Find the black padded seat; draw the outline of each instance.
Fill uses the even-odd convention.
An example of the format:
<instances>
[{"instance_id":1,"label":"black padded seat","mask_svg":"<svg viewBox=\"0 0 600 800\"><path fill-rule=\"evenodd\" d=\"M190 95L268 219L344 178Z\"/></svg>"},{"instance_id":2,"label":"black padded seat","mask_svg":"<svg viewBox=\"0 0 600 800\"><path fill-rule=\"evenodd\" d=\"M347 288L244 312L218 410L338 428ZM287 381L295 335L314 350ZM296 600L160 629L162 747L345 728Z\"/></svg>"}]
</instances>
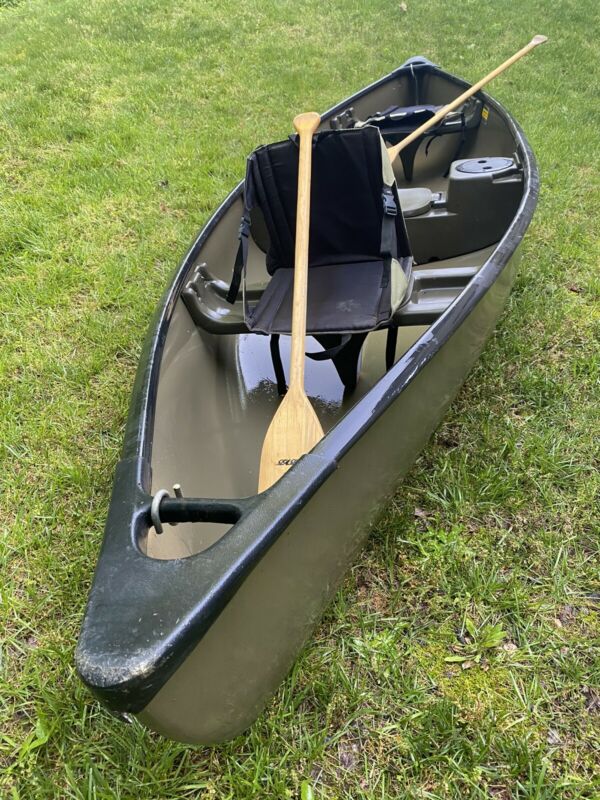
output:
<instances>
[{"instance_id":1,"label":"black padded seat","mask_svg":"<svg viewBox=\"0 0 600 800\"><path fill-rule=\"evenodd\" d=\"M323 352L306 354L320 360L331 357L347 390L351 391L356 383L360 349L369 331L392 324L393 316L409 295L412 258L394 175L380 131L371 125L355 129L320 131L313 137L312 156L310 233L308 263L307 333L314 336L324 348ZM260 209L263 223L257 234L268 234L265 264L271 278L261 297L254 303L244 294L244 315L248 330L271 335L271 349L279 393L285 392L285 380L278 347L279 336L291 332L298 164L297 136L258 148L248 159L244 193L244 212L240 227L240 243L227 299L233 304L245 275L249 239L252 235L253 209Z\"/></svg>"},{"instance_id":2,"label":"black padded seat","mask_svg":"<svg viewBox=\"0 0 600 800\"><path fill-rule=\"evenodd\" d=\"M371 125L356 129L318 132L313 139L307 333L363 333L389 323L409 290L412 259L393 171L379 130ZM272 278L256 303L244 302L248 330L269 334L291 333L298 157L297 139L293 138L259 148L249 157L244 189L245 207L240 230L240 246L227 299L233 303L245 272L248 238L252 235L253 209L260 209L263 224L258 230L259 238L267 232L266 267ZM423 206L425 198L417 192L412 201L412 207Z\"/></svg>"},{"instance_id":3,"label":"black padded seat","mask_svg":"<svg viewBox=\"0 0 600 800\"><path fill-rule=\"evenodd\" d=\"M373 330L389 320L389 308L398 309L405 294L408 283L397 259L392 260L390 268L383 259L371 260L325 265L309 270L307 305L307 331L312 334L362 332ZM289 267L276 270L256 307L247 311L247 324L251 330L273 333L289 333L291 329L293 282L294 270Z\"/></svg>"}]
</instances>

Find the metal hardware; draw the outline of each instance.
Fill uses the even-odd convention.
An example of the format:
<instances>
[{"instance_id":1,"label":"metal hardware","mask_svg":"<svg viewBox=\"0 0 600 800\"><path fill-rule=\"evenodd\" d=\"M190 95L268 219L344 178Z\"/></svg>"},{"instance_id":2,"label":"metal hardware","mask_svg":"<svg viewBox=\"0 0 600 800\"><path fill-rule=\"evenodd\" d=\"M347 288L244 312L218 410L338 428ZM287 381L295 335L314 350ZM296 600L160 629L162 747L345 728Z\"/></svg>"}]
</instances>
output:
<instances>
[{"instance_id":1,"label":"metal hardware","mask_svg":"<svg viewBox=\"0 0 600 800\"><path fill-rule=\"evenodd\" d=\"M163 499L171 497L167 490L160 490L153 497L151 505L150 514L153 525L157 534L162 534L164 529L160 517L160 505ZM181 499L184 497L181 485L177 483L173 485L173 491L176 499ZM169 522L170 525L177 525L177 522Z\"/></svg>"},{"instance_id":2,"label":"metal hardware","mask_svg":"<svg viewBox=\"0 0 600 800\"><path fill-rule=\"evenodd\" d=\"M356 127L355 126L357 121L353 115L354 107L350 107L345 110L331 119L330 124L331 129L336 130Z\"/></svg>"},{"instance_id":3,"label":"metal hardware","mask_svg":"<svg viewBox=\"0 0 600 800\"><path fill-rule=\"evenodd\" d=\"M168 490L159 490L154 496L152 500L150 511L151 520L154 527L155 531L159 535L163 533L163 528L160 517L160 504L163 499L170 496Z\"/></svg>"}]
</instances>

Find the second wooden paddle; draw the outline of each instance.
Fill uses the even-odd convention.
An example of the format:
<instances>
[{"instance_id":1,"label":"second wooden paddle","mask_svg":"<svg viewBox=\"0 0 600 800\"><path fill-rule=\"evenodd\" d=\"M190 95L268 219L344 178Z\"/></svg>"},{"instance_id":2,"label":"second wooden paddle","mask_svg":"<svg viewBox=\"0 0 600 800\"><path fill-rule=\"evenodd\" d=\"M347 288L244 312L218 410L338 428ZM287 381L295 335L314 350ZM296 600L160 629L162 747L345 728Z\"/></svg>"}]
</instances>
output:
<instances>
[{"instance_id":1,"label":"second wooden paddle","mask_svg":"<svg viewBox=\"0 0 600 800\"><path fill-rule=\"evenodd\" d=\"M304 376L308 278L308 264L312 146L312 137L320 122L320 116L312 111L298 116L293 121L300 140L295 252L292 317L290 373L289 387L268 429L262 448L259 477L259 492L266 490L274 483L303 455L310 451L325 434L305 391Z\"/></svg>"}]
</instances>

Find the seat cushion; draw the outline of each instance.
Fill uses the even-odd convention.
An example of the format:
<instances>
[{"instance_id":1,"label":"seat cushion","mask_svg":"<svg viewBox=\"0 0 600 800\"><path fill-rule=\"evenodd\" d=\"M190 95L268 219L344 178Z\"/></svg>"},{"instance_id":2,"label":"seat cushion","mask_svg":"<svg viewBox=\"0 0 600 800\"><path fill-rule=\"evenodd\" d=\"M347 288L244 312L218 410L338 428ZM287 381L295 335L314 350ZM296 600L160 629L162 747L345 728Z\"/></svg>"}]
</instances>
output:
<instances>
[{"instance_id":1,"label":"seat cushion","mask_svg":"<svg viewBox=\"0 0 600 800\"><path fill-rule=\"evenodd\" d=\"M307 333L348 333L372 330L388 321L403 297L407 284L407 280L397 261L393 261L391 267L382 260L372 260L312 267L309 271L307 308ZM290 333L294 271L290 268L280 268L273 275L257 305L247 311L246 320L249 329L266 333Z\"/></svg>"},{"instance_id":2,"label":"seat cushion","mask_svg":"<svg viewBox=\"0 0 600 800\"><path fill-rule=\"evenodd\" d=\"M427 212L430 208L433 201L432 192L427 188L399 188L398 191L400 202L403 213L406 218L417 216Z\"/></svg>"}]
</instances>

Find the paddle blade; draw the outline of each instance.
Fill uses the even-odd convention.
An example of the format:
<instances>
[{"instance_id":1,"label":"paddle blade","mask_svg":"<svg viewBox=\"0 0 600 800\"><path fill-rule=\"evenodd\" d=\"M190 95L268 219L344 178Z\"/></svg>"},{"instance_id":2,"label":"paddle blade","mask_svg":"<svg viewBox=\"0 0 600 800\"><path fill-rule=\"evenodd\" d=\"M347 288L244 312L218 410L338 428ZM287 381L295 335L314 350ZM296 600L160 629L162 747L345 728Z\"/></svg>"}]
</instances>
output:
<instances>
[{"instance_id":1,"label":"paddle blade","mask_svg":"<svg viewBox=\"0 0 600 800\"><path fill-rule=\"evenodd\" d=\"M268 429L262 449L259 476L259 492L264 491L277 481L301 456L309 452L324 436L323 429L311 404L304 392L290 388L280 405Z\"/></svg>"}]
</instances>

